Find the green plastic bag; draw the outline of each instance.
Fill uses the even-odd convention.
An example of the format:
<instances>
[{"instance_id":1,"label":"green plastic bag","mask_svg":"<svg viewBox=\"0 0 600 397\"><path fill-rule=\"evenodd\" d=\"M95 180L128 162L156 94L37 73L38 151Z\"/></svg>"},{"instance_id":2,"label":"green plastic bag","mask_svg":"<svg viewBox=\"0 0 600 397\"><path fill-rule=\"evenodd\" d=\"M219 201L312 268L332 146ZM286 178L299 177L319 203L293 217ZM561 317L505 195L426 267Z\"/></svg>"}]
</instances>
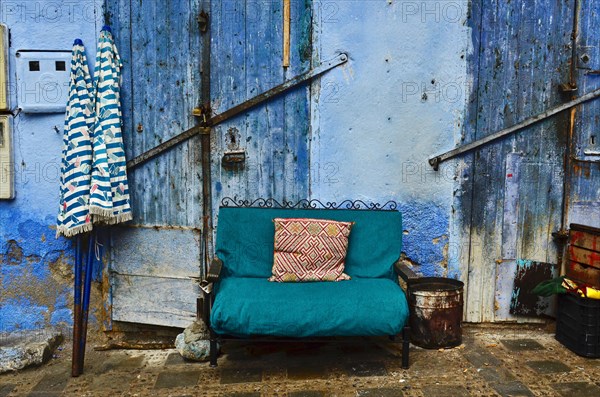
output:
<instances>
[{"instance_id":1,"label":"green plastic bag","mask_svg":"<svg viewBox=\"0 0 600 397\"><path fill-rule=\"evenodd\" d=\"M546 297L557 294L563 294L567 292L566 288L562 286L565 277L562 276L557 278L549 280L544 281L538 284L531 292L534 294Z\"/></svg>"}]
</instances>

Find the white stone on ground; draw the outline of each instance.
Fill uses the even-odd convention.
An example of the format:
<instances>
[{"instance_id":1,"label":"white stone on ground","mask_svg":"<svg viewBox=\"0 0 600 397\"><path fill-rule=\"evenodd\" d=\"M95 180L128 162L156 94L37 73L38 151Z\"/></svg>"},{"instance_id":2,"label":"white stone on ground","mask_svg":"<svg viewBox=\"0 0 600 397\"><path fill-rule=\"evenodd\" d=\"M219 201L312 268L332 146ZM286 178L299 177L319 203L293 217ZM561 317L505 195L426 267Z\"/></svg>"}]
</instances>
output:
<instances>
[{"instance_id":1,"label":"white stone on ground","mask_svg":"<svg viewBox=\"0 0 600 397\"><path fill-rule=\"evenodd\" d=\"M53 329L42 329L44 330L26 331L22 331L7 333L0 333L0 373L19 370L31 366L40 365L46 362L52 357L55 350L63 342L63 337L60 331Z\"/></svg>"},{"instance_id":2,"label":"white stone on ground","mask_svg":"<svg viewBox=\"0 0 600 397\"><path fill-rule=\"evenodd\" d=\"M176 348L182 357L189 360L198 361L204 361L209 359L210 345L209 339L210 335L208 328L202 321L196 321L186 328L183 333L179 334L176 338L175 343Z\"/></svg>"}]
</instances>

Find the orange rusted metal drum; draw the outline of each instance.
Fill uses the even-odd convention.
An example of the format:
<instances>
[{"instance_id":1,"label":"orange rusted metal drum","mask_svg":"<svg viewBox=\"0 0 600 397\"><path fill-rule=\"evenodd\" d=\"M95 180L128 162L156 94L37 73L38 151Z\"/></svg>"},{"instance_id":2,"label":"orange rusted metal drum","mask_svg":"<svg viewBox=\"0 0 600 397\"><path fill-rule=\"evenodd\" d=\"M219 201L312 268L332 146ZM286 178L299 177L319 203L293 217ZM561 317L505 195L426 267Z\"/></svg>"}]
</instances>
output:
<instances>
[{"instance_id":1,"label":"orange rusted metal drum","mask_svg":"<svg viewBox=\"0 0 600 397\"><path fill-rule=\"evenodd\" d=\"M428 348L448 348L460 345L462 341L463 295L464 285L461 281L447 278L427 277L425 278L411 279L408 285L408 291L410 314L411 342L419 347Z\"/></svg>"}]
</instances>

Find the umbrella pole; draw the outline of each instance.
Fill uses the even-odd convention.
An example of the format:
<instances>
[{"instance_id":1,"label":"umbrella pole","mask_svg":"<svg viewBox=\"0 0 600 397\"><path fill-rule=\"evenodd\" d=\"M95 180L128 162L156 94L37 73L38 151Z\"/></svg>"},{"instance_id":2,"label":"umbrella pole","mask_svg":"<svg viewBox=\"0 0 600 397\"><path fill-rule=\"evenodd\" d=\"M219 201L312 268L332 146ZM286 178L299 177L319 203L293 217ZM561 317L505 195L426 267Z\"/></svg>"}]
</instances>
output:
<instances>
[{"instance_id":1,"label":"umbrella pole","mask_svg":"<svg viewBox=\"0 0 600 397\"><path fill-rule=\"evenodd\" d=\"M96 238L95 234L93 232L89 235L88 246L88 254L86 261L83 291L82 313L80 341L80 347L79 366L81 373L83 373L86 345L87 331L89 308L93 267L95 242Z\"/></svg>"},{"instance_id":2,"label":"umbrella pole","mask_svg":"<svg viewBox=\"0 0 600 397\"><path fill-rule=\"evenodd\" d=\"M73 343L72 366L72 376L76 377L81 374L80 361L80 354L81 322L81 283L82 247L82 239L79 234L76 238L76 242L74 286L74 310Z\"/></svg>"}]
</instances>

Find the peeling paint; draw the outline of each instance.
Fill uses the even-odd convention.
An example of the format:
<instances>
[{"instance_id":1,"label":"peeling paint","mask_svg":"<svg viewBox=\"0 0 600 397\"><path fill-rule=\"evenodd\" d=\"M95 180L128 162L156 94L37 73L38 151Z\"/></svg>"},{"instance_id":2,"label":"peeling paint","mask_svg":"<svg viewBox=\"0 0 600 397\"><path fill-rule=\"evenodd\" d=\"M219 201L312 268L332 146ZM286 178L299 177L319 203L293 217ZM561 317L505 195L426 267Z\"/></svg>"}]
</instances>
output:
<instances>
[{"instance_id":1,"label":"peeling paint","mask_svg":"<svg viewBox=\"0 0 600 397\"><path fill-rule=\"evenodd\" d=\"M6 330L39 328L50 324L55 325L59 322L66 321L68 325L71 318L55 317L56 310L67 310L70 314L71 308L68 302L72 301L69 285L72 283L73 275L72 269L73 263L71 259L67 257L63 251L49 251L44 256L32 255L20 257L20 263L14 263L8 268L2 268L2 308L0 308L2 322L0 327ZM15 305L24 306L15 312L13 312ZM12 247L18 247L17 251L23 251L20 246L13 244ZM8 307L4 305L8 301Z\"/></svg>"},{"instance_id":2,"label":"peeling paint","mask_svg":"<svg viewBox=\"0 0 600 397\"><path fill-rule=\"evenodd\" d=\"M9 265L16 265L20 264L23 258L23 252L15 240L11 240L7 243L8 247L6 253L0 256L0 261Z\"/></svg>"},{"instance_id":3,"label":"peeling paint","mask_svg":"<svg viewBox=\"0 0 600 397\"><path fill-rule=\"evenodd\" d=\"M65 238L54 239L59 187L58 173L63 143L62 131L55 131L56 126L64 125L64 112L34 115L21 113L16 117L13 124L16 198L12 200L0 200L0 313L0 330L9 332L19 329L37 329L48 326L70 328L72 321L73 243ZM84 8L74 9L52 18L42 15L50 4L50 0L43 0L25 13L6 13L2 21L8 25L11 33L11 44L9 56L10 79L15 82L15 53L17 49L71 50L74 38L81 38L86 46L91 67L93 67L97 34L102 25L100 20L102 13L82 15ZM103 2L99 0L90 6L99 10ZM16 107L15 91L11 90L11 103Z\"/></svg>"},{"instance_id":4,"label":"peeling paint","mask_svg":"<svg viewBox=\"0 0 600 397\"><path fill-rule=\"evenodd\" d=\"M454 205L457 209L457 223L450 234L460 239L464 248L460 267L467 284L466 321L480 322L509 320L506 304L512 284L496 277L500 271L503 277L515 277L509 273L517 257L549 262L556 262L557 254L551 233L560 229L564 180L563 163L568 132L568 114L563 113L463 156L465 166L458 175ZM473 52L469 59L469 78L472 82L465 126L464 142L472 142L537 114L565 101L555 86L569 81L569 66L571 62L571 41L574 14L571 2L544 2L533 1L525 3L505 2L472 2L473 10L471 19ZM528 25L524 20L542 20L548 15L552 15L547 24ZM491 31L480 32L491 23L499 28Z\"/></svg>"}]
</instances>

